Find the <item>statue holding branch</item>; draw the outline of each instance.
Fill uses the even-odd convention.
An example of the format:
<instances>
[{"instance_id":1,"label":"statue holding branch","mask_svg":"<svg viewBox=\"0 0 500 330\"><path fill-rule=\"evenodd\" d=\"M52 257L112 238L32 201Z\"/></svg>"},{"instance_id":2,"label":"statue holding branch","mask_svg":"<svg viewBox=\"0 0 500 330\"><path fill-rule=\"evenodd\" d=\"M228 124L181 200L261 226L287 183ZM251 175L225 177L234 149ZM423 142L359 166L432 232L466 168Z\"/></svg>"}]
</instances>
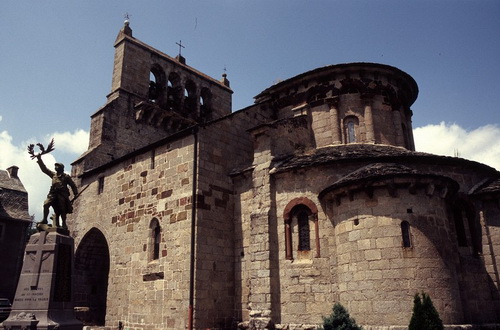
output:
<instances>
[{"instance_id":1,"label":"statue holding branch","mask_svg":"<svg viewBox=\"0 0 500 330\"><path fill-rule=\"evenodd\" d=\"M66 223L67 214L73 212L72 202L70 199L70 193L68 186L70 187L75 197L77 196L78 192L77 188L70 175L64 173L64 165L60 163L55 163L55 172L48 169L42 160L41 156L54 150L54 142L53 138L46 149L41 143L37 144L41 152L35 155L33 143L28 146L28 152L31 156L32 159L37 159L37 162L42 172L49 176L52 180L51 187L43 206L43 218L40 224L48 224L47 219L52 206L54 213L55 226L60 227L67 228ZM63 221L61 226L59 222L60 218Z\"/></svg>"}]
</instances>

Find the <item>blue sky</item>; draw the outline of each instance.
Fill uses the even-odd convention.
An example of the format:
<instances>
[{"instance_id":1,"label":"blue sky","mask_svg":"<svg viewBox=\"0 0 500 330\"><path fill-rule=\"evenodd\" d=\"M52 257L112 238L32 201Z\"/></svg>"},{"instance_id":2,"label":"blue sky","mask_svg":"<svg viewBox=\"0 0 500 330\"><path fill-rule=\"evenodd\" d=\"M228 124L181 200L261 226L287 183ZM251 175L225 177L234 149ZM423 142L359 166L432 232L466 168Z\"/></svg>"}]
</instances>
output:
<instances>
[{"instance_id":1,"label":"blue sky","mask_svg":"<svg viewBox=\"0 0 500 330\"><path fill-rule=\"evenodd\" d=\"M251 105L255 95L277 82L324 65L351 62L375 62L395 66L411 75L419 84L420 94L412 108L418 150L449 154L457 149L463 157L483 161L500 169L500 151L484 144L498 144L500 117L500 1L475 0L421 1L381 0L327 1L265 0L159 1L68 0L44 1L1 0L0 5L0 169L17 163L23 181L33 181L27 172L37 171L25 152L26 143L45 142L56 135L56 151L50 156L69 165L86 147L91 114L103 105L110 90L114 51L113 44L127 12L135 37L172 56L177 55L179 39L186 48L182 51L188 64L218 80L226 67L233 92L233 111ZM44 196L38 190L47 190L49 183L41 179L36 189L30 182L34 203Z\"/></svg>"}]
</instances>

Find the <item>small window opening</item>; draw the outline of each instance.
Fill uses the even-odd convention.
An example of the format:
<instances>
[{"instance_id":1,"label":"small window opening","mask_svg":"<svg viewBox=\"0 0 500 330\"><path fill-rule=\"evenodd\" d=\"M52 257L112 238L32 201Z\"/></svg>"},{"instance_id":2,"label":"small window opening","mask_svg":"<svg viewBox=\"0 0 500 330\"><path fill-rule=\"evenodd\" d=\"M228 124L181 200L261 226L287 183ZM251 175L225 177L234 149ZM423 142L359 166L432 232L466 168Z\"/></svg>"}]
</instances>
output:
<instances>
[{"instance_id":1,"label":"small window opening","mask_svg":"<svg viewBox=\"0 0 500 330\"><path fill-rule=\"evenodd\" d=\"M412 208L408 208L407 211L408 214L414 213L413 212Z\"/></svg>"},{"instance_id":2,"label":"small window opening","mask_svg":"<svg viewBox=\"0 0 500 330\"><path fill-rule=\"evenodd\" d=\"M344 122L345 132L345 139L346 143L354 143L358 142L357 130L358 126L358 120L355 116L351 116L346 118Z\"/></svg>"},{"instance_id":3,"label":"small window opening","mask_svg":"<svg viewBox=\"0 0 500 330\"><path fill-rule=\"evenodd\" d=\"M351 143L356 142L356 138L354 126L354 122L353 121L349 121L347 124L348 134L348 143Z\"/></svg>"},{"instance_id":4,"label":"small window opening","mask_svg":"<svg viewBox=\"0 0 500 330\"><path fill-rule=\"evenodd\" d=\"M161 228L159 223L157 219L155 218L154 217L150 224L150 229L149 244L148 242L149 248L149 259L150 261L154 260L158 260L160 256L161 231Z\"/></svg>"},{"instance_id":5,"label":"small window opening","mask_svg":"<svg viewBox=\"0 0 500 330\"><path fill-rule=\"evenodd\" d=\"M407 248L411 247L411 243L410 226L408 222L407 221L403 221L402 223L401 221L402 240L403 247Z\"/></svg>"},{"instance_id":6,"label":"small window opening","mask_svg":"<svg viewBox=\"0 0 500 330\"><path fill-rule=\"evenodd\" d=\"M155 155L156 153L154 148L151 152L151 156L150 161L151 159L150 165L150 169L154 169L155 167Z\"/></svg>"},{"instance_id":7,"label":"small window opening","mask_svg":"<svg viewBox=\"0 0 500 330\"><path fill-rule=\"evenodd\" d=\"M156 226L154 230L154 234L153 253L153 260L155 260L159 259L160 251L160 238L161 240L160 227L158 226Z\"/></svg>"},{"instance_id":8,"label":"small window opening","mask_svg":"<svg viewBox=\"0 0 500 330\"><path fill-rule=\"evenodd\" d=\"M353 220L353 222L355 226L359 225L359 219L357 218Z\"/></svg>"},{"instance_id":9,"label":"small window opening","mask_svg":"<svg viewBox=\"0 0 500 330\"><path fill-rule=\"evenodd\" d=\"M167 109L174 111L179 111L182 89L180 82L180 78L178 74L173 71L169 76L167 82Z\"/></svg>"},{"instance_id":10,"label":"small window opening","mask_svg":"<svg viewBox=\"0 0 500 330\"><path fill-rule=\"evenodd\" d=\"M148 98L149 102L154 103L161 107L165 107L165 90L166 84L165 73L159 65L155 64L150 70L149 78L150 82L149 83Z\"/></svg>"},{"instance_id":11,"label":"small window opening","mask_svg":"<svg viewBox=\"0 0 500 330\"><path fill-rule=\"evenodd\" d=\"M104 190L104 176L98 178L98 194L102 194Z\"/></svg>"},{"instance_id":12,"label":"small window opening","mask_svg":"<svg viewBox=\"0 0 500 330\"><path fill-rule=\"evenodd\" d=\"M201 91L200 98L199 103L200 101L200 116L204 122L210 119L211 107L211 93L209 89L204 87Z\"/></svg>"},{"instance_id":13,"label":"small window opening","mask_svg":"<svg viewBox=\"0 0 500 330\"><path fill-rule=\"evenodd\" d=\"M304 210L299 213L297 218L298 222L298 229L299 239L298 237L299 243L298 250L301 251L309 251L310 249L310 235L309 218L308 213Z\"/></svg>"},{"instance_id":14,"label":"small window opening","mask_svg":"<svg viewBox=\"0 0 500 330\"><path fill-rule=\"evenodd\" d=\"M196 97L196 86L194 82L190 80L188 80L185 87L184 92L184 114L188 114L192 117L196 117L197 98Z\"/></svg>"},{"instance_id":15,"label":"small window opening","mask_svg":"<svg viewBox=\"0 0 500 330\"><path fill-rule=\"evenodd\" d=\"M300 197L289 202L285 209L284 216L285 235L284 239L285 245L285 256L287 260L294 260L294 249L299 260L307 260L313 257L320 258L320 245L318 224L317 213L317 209L313 202L304 197ZM312 224L313 228L310 227Z\"/></svg>"},{"instance_id":16,"label":"small window opening","mask_svg":"<svg viewBox=\"0 0 500 330\"><path fill-rule=\"evenodd\" d=\"M462 247L466 247L467 245L467 240L465 227L464 222L464 214L462 208L455 208L454 211L454 221L456 229L458 244L458 245Z\"/></svg>"}]
</instances>

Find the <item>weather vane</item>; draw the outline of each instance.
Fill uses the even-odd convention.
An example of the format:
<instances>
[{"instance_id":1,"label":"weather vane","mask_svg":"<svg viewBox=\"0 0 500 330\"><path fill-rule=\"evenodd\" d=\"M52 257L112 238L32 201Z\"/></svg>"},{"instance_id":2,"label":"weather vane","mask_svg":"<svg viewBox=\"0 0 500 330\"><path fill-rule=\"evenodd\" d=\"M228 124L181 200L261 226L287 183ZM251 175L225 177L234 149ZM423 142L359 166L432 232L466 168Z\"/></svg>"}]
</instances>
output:
<instances>
[{"instance_id":1,"label":"weather vane","mask_svg":"<svg viewBox=\"0 0 500 330\"><path fill-rule=\"evenodd\" d=\"M128 23L130 18L130 16L127 11L124 15L125 21L125 23Z\"/></svg>"}]
</instances>

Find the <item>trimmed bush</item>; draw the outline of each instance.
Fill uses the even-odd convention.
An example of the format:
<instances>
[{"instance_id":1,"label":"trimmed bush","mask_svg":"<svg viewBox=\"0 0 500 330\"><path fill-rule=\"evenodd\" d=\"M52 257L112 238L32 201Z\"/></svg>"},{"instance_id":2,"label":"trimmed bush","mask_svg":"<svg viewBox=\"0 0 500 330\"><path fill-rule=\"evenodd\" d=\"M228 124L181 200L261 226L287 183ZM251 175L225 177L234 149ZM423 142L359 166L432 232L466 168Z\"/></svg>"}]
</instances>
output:
<instances>
[{"instance_id":1,"label":"trimmed bush","mask_svg":"<svg viewBox=\"0 0 500 330\"><path fill-rule=\"evenodd\" d=\"M339 303L335 303L332 309L332 314L327 317L323 317L323 326L318 329L322 330L362 330L362 327L358 326L353 318L351 318L347 310Z\"/></svg>"},{"instance_id":2,"label":"trimmed bush","mask_svg":"<svg viewBox=\"0 0 500 330\"><path fill-rule=\"evenodd\" d=\"M413 311L408 330L440 330L444 329L443 323L439 316L439 315L432 302L430 297L426 293L422 292L422 297L417 293L414 297L414 302Z\"/></svg>"}]
</instances>

